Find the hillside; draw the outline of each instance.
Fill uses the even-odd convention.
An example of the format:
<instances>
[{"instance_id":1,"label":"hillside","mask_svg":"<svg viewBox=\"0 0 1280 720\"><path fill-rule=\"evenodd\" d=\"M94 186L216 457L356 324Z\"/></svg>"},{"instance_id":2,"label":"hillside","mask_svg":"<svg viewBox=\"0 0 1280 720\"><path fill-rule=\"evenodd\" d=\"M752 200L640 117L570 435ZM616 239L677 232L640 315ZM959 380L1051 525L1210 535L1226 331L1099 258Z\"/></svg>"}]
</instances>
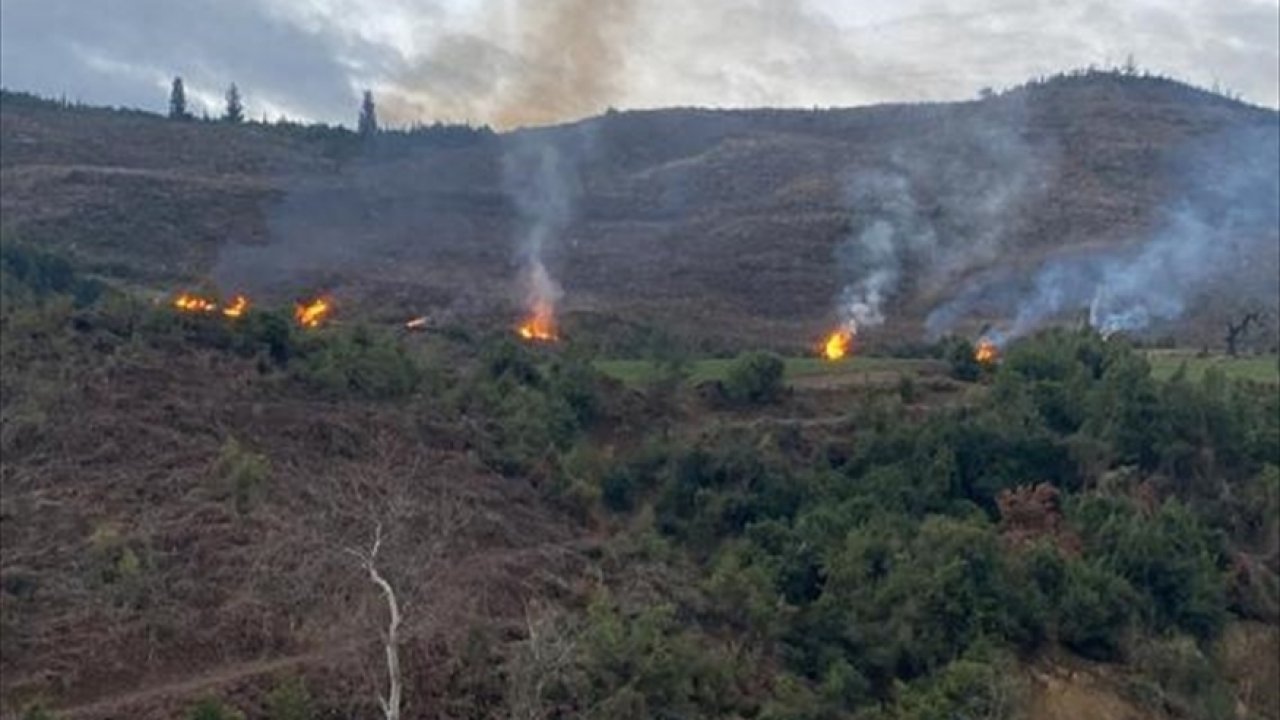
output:
<instances>
[{"instance_id":1,"label":"hillside","mask_svg":"<svg viewBox=\"0 0 1280 720\"><path fill-rule=\"evenodd\" d=\"M812 111L678 109L620 113L512 134L445 125L362 138L338 128L172 121L133 111L73 107L6 92L0 111L0 716L5 720L274 720L376 718L393 676L402 683L405 720L928 720L1280 718L1280 397L1275 356L1250 354L1276 342L1277 229L1270 162L1280 115L1162 79L1097 72L1059 77L974 102ZM1113 289L1190 303L1144 339L1174 339L1177 349L1136 348L1130 337L1079 326L1078 307L1044 315L1046 328L977 350L967 334L1023 310L1046 266L1070 274L1132 257L1133 282ZM896 276L884 327L871 327L841 361L813 357L812 340L837 320L842 291L871 265ZM510 330L523 302L520 254L537 244L564 291L564 334L553 342L524 342ZM1187 346L1220 343L1224 319L1261 310L1240 358ZM172 294L184 290L250 294L249 307L180 308ZM1256 252L1196 285L1224 237ZM292 300L330 292L337 311L312 323L290 312ZM1166 266L1143 252L1172 231L1187 249ZM865 239L889 225L904 254L885 261ZM940 308L963 309L949 336L921 340Z\"/></svg>"},{"instance_id":2,"label":"hillside","mask_svg":"<svg viewBox=\"0 0 1280 720\"><path fill-rule=\"evenodd\" d=\"M938 246L910 259L879 339L918 339L924 315L980 278L1026 278L1042 259L1075 250L1135 245L1154 231L1188 179L1214 175L1211 163L1187 168L1192 149L1251 133L1280 134L1279 115L1162 79L1097 73L1055 78L978 102L805 111L719 111L684 109L613 113L565 126L500 135L441 127L387 135L367 144L344 131L278 126L178 123L133 112L71 108L6 94L0 116L3 229L33 242L63 248L100 275L165 292L182 283L204 282L281 299L319 287L337 292L350 313L387 319L427 314L506 324L523 294L515 279L517 242L528 222L504 181L504 158L521 143L542 142L557 149L568 176L568 219L546 246L549 265L565 291L564 307L585 323L618 322L662 327L707 346L805 346L834 320L842 289L865 263L842 256L852 228L900 200L850 189L867 177L880 186L885 175L910 187L910 216L903 235L936 234ZM1219 344L1223 319L1243 301L1275 305L1267 284L1280 263L1269 250L1193 305L1190 321L1161 329L1188 342ZM964 329L1013 313L1016 301L996 300L977 308ZM1272 211L1268 226L1249 232L1280 233Z\"/></svg>"}]
</instances>

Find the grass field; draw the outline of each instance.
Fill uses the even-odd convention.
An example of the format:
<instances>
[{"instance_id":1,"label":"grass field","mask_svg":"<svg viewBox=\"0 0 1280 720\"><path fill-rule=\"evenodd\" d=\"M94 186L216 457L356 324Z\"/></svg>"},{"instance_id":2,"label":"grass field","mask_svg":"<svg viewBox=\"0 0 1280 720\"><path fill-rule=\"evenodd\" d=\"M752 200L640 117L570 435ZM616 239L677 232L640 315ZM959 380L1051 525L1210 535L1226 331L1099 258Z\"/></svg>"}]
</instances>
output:
<instances>
[{"instance_id":1,"label":"grass field","mask_svg":"<svg viewBox=\"0 0 1280 720\"><path fill-rule=\"evenodd\" d=\"M1161 379L1166 379L1172 376L1185 361L1189 379L1197 380L1211 367L1220 369L1228 378L1243 379L1272 384L1280 384L1280 358L1274 355L1234 358L1221 355L1199 356L1191 352L1172 350L1168 351L1151 351L1148 355L1154 377Z\"/></svg>"},{"instance_id":2,"label":"grass field","mask_svg":"<svg viewBox=\"0 0 1280 720\"><path fill-rule=\"evenodd\" d=\"M889 358L858 357L836 362L831 362L815 357L803 358L785 358L785 376L787 380L817 376L830 376L882 371L918 371L926 367L937 365L936 361ZM596 363L597 370L633 386L642 384L654 376L656 369L652 362L645 360L603 360ZM694 384L709 380L724 380L733 359L725 358L694 360L689 367L689 382Z\"/></svg>"}]
</instances>

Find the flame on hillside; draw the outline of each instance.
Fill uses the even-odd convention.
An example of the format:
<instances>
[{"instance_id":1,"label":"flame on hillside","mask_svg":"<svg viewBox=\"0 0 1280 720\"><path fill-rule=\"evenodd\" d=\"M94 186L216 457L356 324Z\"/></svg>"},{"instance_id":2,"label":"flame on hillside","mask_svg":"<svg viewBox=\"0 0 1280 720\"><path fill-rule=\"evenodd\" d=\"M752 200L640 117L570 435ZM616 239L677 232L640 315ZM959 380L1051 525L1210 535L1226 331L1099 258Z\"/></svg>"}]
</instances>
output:
<instances>
[{"instance_id":1,"label":"flame on hillside","mask_svg":"<svg viewBox=\"0 0 1280 720\"><path fill-rule=\"evenodd\" d=\"M535 302L530 314L516 329L517 335L526 340L536 342L556 342L559 338L554 313L554 309L550 302L540 300Z\"/></svg>"},{"instance_id":2,"label":"flame on hillside","mask_svg":"<svg viewBox=\"0 0 1280 720\"><path fill-rule=\"evenodd\" d=\"M425 316L421 316L409 320L404 323L404 327L409 330L425 330L428 325L428 318Z\"/></svg>"},{"instance_id":3,"label":"flame on hillside","mask_svg":"<svg viewBox=\"0 0 1280 720\"><path fill-rule=\"evenodd\" d=\"M297 323L304 328L316 328L327 320L333 309L332 302L328 297L320 297L308 302L300 302L295 304L294 316Z\"/></svg>"},{"instance_id":4,"label":"flame on hillside","mask_svg":"<svg viewBox=\"0 0 1280 720\"><path fill-rule=\"evenodd\" d=\"M977 362L984 365L991 365L997 363L1000 357L1000 352L998 346L991 340L987 338L983 338L979 340L974 352L974 357Z\"/></svg>"},{"instance_id":5,"label":"flame on hillside","mask_svg":"<svg viewBox=\"0 0 1280 720\"><path fill-rule=\"evenodd\" d=\"M215 301L189 293L182 293L175 298L173 302L173 306L180 311L192 313L211 313L217 310L217 304Z\"/></svg>"},{"instance_id":6,"label":"flame on hillside","mask_svg":"<svg viewBox=\"0 0 1280 720\"><path fill-rule=\"evenodd\" d=\"M227 317L232 318L237 318L242 316L247 310L250 304L249 299L243 295L235 295L230 304L222 309L222 314Z\"/></svg>"},{"instance_id":7,"label":"flame on hillside","mask_svg":"<svg viewBox=\"0 0 1280 720\"><path fill-rule=\"evenodd\" d=\"M835 330L827 336L819 346L819 351L822 357L829 361L837 361L843 359L851 353L855 337L854 331L848 327Z\"/></svg>"}]
</instances>

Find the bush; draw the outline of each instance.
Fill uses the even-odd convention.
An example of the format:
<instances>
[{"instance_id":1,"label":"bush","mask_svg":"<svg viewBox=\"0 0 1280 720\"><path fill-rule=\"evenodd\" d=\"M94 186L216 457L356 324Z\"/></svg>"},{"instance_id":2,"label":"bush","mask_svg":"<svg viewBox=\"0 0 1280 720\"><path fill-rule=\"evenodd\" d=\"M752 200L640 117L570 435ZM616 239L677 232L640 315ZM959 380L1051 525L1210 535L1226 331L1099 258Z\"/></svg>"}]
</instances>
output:
<instances>
[{"instance_id":1,"label":"bush","mask_svg":"<svg viewBox=\"0 0 1280 720\"><path fill-rule=\"evenodd\" d=\"M374 399L388 399L407 395L415 389L420 379L420 369L402 346L385 333L377 333L360 325L350 331L316 337L305 349L304 359L296 373L306 384L335 396L354 395Z\"/></svg>"},{"instance_id":2,"label":"bush","mask_svg":"<svg viewBox=\"0 0 1280 720\"><path fill-rule=\"evenodd\" d=\"M893 716L900 720L951 720L955 718L982 718L990 720L1001 720L1021 716L1021 702L1024 688L1020 685L1009 661L988 661L984 659L966 657L953 662L931 677L907 686L899 698Z\"/></svg>"},{"instance_id":3,"label":"bush","mask_svg":"<svg viewBox=\"0 0 1280 720\"><path fill-rule=\"evenodd\" d=\"M601 482L601 497L606 507L613 512L625 512L632 509L635 503L636 481L626 466L615 466L606 471Z\"/></svg>"},{"instance_id":4,"label":"bush","mask_svg":"<svg viewBox=\"0 0 1280 720\"><path fill-rule=\"evenodd\" d=\"M208 697L201 700L187 712L185 716L186 720L244 720L244 713L214 697Z\"/></svg>"},{"instance_id":5,"label":"bush","mask_svg":"<svg viewBox=\"0 0 1280 720\"><path fill-rule=\"evenodd\" d=\"M662 605L645 608L637 613L625 613L606 598L596 598L588 612L588 623L581 637L579 662L580 676L571 695L584 708L593 708L588 717L646 720L653 718L730 717L740 702L735 679L738 669L715 656L704 640L681 630L671 607Z\"/></svg>"},{"instance_id":6,"label":"bush","mask_svg":"<svg viewBox=\"0 0 1280 720\"><path fill-rule=\"evenodd\" d=\"M1077 561L1068 566L1064 592L1058 605L1058 637L1063 644L1083 656L1098 660L1115 660L1121 658L1134 614L1135 592L1122 578L1088 563Z\"/></svg>"},{"instance_id":7,"label":"bush","mask_svg":"<svg viewBox=\"0 0 1280 720\"><path fill-rule=\"evenodd\" d=\"M784 388L783 379L785 367L783 360L775 354L761 351L756 351L740 355L729 367L724 384L725 393L730 401L741 404L764 404L778 400Z\"/></svg>"},{"instance_id":8,"label":"bush","mask_svg":"<svg viewBox=\"0 0 1280 720\"><path fill-rule=\"evenodd\" d=\"M1209 720L1235 716L1235 703L1231 686L1224 678L1212 658L1206 655L1192 638L1184 636L1154 639L1140 644L1133 653L1133 663L1142 675L1135 679L1135 691L1147 707L1162 707L1174 709L1173 716Z\"/></svg>"},{"instance_id":9,"label":"bush","mask_svg":"<svg viewBox=\"0 0 1280 720\"><path fill-rule=\"evenodd\" d=\"M52 295L63 295L71 297L76 308L86 307L96 301L106 288L101 282L79 276L65 258L24 244L6 242L0 245L0 275L6 278L3 291L6 296L11 297L23 292L39 302Z\"/></svg>"},{"instance_id":10,"label":"bush","mask_svg":"<svg viewBox=\"0 0 1280 720\"><path fill-rule=\"evenodd\" d=\"M312 720L315 716L312 700L306 685L300 678L292 677L279 681L266 697L266 720Z\"/></svg>"},{"instance_id":11,"label":"bush","mask_svg":"<svg viewBox=\"0 0 1280 720\"><path fill-rule=\"evenodd\" d=\"M1157 630L1181 629L1204 641L1216 637L1226 619L1225 574L1219 563L1223 559L1218 537L1206 529L1185 506L1175 500L1166 501L1153 516L1143 513L1131 503L1090 498L1074 504L1070 513L1081 530L1089 553L1104 567L1127 580L1141 595L1145 619Z\"/></svg>"},{"instance_id":12,"label":"bush","mask_svg":"<svg viewBox=\"0 0 1280 720\"><path fill-rule=\"evenodd\" d=\"M951 376L958 380L969 382L977 380L981 375L983 370L982 365L975 359L975 349L972 343L965 339L955 339L946 346L945 357L949 364Z\"/></svg>"},{"instance_id":13,"label":"bush","mask_svg":"<svg viewBox=\"0 0 1280 720\"><path fill-rule=\"evenodd\" d=\"M51 711L42 702L36 702L28 705L22 710L21 720L57 720L60 716Z\"/></svg>"},{"instance_id":14,"label":"bush","mask_svg":"<svg viewBox=\"0 0 1280 720\"><path fill-rule=\"evenodd\" d=\"M248 512L270 473L269 461L263 455L244 449L234 437L230 437L224 442L214 466L214 473L221 482L227 494L232 496L237 512L243 514Z\"/></svg>"}]
</instances>

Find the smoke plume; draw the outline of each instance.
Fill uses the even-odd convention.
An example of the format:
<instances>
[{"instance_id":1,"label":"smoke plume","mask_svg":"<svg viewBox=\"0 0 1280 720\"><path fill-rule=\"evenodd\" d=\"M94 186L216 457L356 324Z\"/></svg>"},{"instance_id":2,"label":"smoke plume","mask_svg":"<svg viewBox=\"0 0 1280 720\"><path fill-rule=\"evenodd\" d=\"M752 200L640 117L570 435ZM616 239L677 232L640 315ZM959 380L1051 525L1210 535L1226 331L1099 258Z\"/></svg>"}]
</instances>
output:
<instances>
[{"instance_id":1,"label":"smoke plume","mask_svg":"<svg viewBox=\"0 0 1280 720\"><path fill-rule=\"evenodd\" d=\"M1180 148L1170 170L1178 176L1173 197L1159 210L1153 232L1144 240L1120 247L1056 256L1042 263L1025 289L1014 290L1006 277L975 286L930 314L927 327L934 333L944 331L980 302L990 305L995 299L1016 310L1008 321L1006 336L1010 339L1029 333L1066 314L1087 312L1090 324L1107 335L1118 331L1141 332L1157 322L1177 319L1198 299L1214 294L1249 299L1269 307L1276 304L1274 281L1280 261L1280 127L1254 127L1232 130Z\"/></svg>"},{"instance_id":2,"label":"smoke plume","mask_svg":"<svg viewBox=\"0 0 1280 720\"><path fill-rule=\"evenodd\" d=\"M1047 152L1038 154L1021 138L1022 109L1013 102L1004 107L986 110L953 128L946 129L909 147L891 148L886 166L855 172L845 185L853 219L850 235L837 250L838 263L847 282L842 292L841 308L845 321L855 328L884 324L889 304L908 295L929 297L953 285L958 278L994 261L1007 245L1023 207L1043 190L1049 159Z\"/></svg>"},{"instance_id":3,"label":"smoke plume","mask_svg":"<svg viewBox=\"0 0 1280 720\"><path fill-rule=\"evenodd\" d=\"M515 248L528 308L552 314L563 293L548 271L547 265L561 246L561 241L573 218L574 209L582 193L580 168L591 139L589 131L583 129L553 139L549 133L538 131L521 132L504 138L502 165L504 190L513 201L517 212Z\"/></svg>"},{"instance_id":4,"label":"smoke plume","mask_svg":"<svg viewBox=\"0 0 1280 720\"><path fill-rule=\"evenodd\" d=\"M507 4L490 2L480 7L480 27L472 33L452 33L436 40L431 51L398 76L384 95L383 115L394 123L415 122L425 118L485 121L501 129L548 124L595 114L622 96L628 35L634 30L637 0L550 0Z\"/></svg>"}]
</instances>

